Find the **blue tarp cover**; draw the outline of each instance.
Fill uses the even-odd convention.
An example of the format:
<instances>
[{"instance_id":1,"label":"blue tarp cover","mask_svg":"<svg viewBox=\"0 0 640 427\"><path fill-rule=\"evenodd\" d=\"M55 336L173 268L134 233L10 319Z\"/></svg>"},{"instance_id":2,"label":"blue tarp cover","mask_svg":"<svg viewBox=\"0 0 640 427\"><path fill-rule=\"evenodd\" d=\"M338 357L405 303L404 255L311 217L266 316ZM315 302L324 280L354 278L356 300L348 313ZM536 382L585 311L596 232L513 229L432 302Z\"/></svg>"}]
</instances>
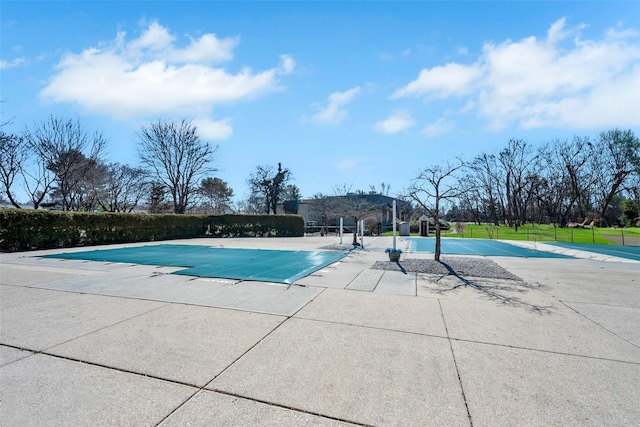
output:
<instances>
[{"instance_id":1,"label":"blue tarp cover","mask_svg":"<svg viewBox=\"0 0 640 427\"><path fill-rule=\"evenodd\" d=\"M345 257L347 252L272 250L225 248L213 248L209 246L161 244L156 245L66 253L44 256L48 258L56 258L166 266L183 267L187 269L174 272L173 274L218 278L284 283L289 284Z\"/></svg>"},{"instance_id":2,"label":"blue tarp cover","mask_svg":"<svg viewBox=\"0 0 640 427\"><path fill-rule=\"evenodd\" d=\"M633 260L640 261L640 247L636 246L607 245L599 244L581 244L558 242L550 242L549 244L569 249L593 252L604 255L620 257Z\"/></svg>"},{"instance_id":3,"label":"blue tarp cover","mask_svg":"<svg viewBox=\"0 0 640 427\"><path fill-rule=\"evenodd\" d=\"M535 250L521 247L498 241L485 239L444 238L441 241L441 254L471 255L494 256L517 257L542 258L572 258L571 256ZM411 244L411 252L435 252L435 238L423 238L410 238Z\"/></svg>"}]
</instances>

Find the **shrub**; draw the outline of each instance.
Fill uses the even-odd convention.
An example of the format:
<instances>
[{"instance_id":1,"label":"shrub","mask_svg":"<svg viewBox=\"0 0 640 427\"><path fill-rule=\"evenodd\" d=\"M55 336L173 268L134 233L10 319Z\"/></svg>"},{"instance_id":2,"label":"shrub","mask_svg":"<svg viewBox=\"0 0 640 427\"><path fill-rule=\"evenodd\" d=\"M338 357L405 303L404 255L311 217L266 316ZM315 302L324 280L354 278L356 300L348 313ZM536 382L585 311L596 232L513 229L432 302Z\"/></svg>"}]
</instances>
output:
<instances>
[{"instance_id":1,"label":"shrub","mask_svg":"<svg viewBox=\"0 0 640 427\"><path fill-rule=\"evenodd\" d=\"M0 251L16 251L103 244L166 240L199 237L242 237L267 236L290 237L304 235L304 221L301 216L293 215L186 215L164 214L98 213L8 209L0 209Z\"/></svg>"}]
</instances>

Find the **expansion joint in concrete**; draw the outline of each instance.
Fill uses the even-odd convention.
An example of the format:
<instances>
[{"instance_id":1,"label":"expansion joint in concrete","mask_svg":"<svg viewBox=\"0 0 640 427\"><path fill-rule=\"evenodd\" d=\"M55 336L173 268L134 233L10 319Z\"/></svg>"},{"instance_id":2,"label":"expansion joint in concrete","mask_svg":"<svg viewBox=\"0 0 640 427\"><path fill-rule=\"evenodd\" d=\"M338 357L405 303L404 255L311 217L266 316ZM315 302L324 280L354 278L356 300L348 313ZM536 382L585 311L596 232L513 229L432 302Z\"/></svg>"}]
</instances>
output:
<instances>
[{"instance_id":1,"label":"expansion joint in concrete","mask_svg":"<svg viewBox=\"0 0 640 427\"><path fill-rule=\"evenodd\" d=\"M448 342L456 372L462 396L469 421L470 427L473 427L473 422L469 407L466 396L460 373L456 359L455 354L449 333L446 321L442 307L440 299L438 299L438 302Z\"/></svg>"}]
</instances>

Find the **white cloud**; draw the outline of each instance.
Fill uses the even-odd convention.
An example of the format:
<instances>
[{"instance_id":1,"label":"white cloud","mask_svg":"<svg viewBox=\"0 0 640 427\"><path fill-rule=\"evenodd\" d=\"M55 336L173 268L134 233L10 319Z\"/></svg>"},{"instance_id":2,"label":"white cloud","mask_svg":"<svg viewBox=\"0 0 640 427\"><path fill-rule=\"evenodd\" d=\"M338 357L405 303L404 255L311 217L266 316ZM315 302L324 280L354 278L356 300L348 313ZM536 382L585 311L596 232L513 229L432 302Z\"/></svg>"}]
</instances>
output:
<instances>
[{"instance_id":1,"label":"white cloud","mask_svg":"<svg viewBox=\"0 0 640 427\"><path fill-rule=\"evenodd\" d=\"M57 66L57 72L41 92L42 98L56 102L76 103L87 110L121 119L162 115L191 115L199 117L208 116L215 105L236 102L279 90L278 77L282 73L278 67L254 73L248 67L233 73L213 64L233 59L233 50L240 39L234 38L219 39L213 34L206 34L197 39L191 39L186 47L176 47L176 40L164 26L154 22L137 38L127 42L126 33L120 32L114 41L100 46L86 49L78 54L69 53L63 57ZM289 56L280 58L284 71L290 72L295 64Z\"/></svg>"},{"instance_id":2,"label":"white cloud","mask_svg":"<svg viewBox=\"0 0 640 427\"><path fill-rule=\"evenodd\" d=\"M227 61L233 59L233 50L239 42L239 38L228 38L220 40L213 34L206 34L196 40L192 39L190 45L184 49L170 49L170 57L172 61L177 62L191 63L202 62L206 63L211 62L216 62Z\"/></svg>"},{"instance_id":3,"label":"white cloud","mask_svg":"<svg viewBox=\"0 0 640 427\"><path fill-rule=\"evenodd\" d=\"M640 32L634 29L622 29L619 31L614 28L609 28L605 34L607 38L612 39L623 39L635 37L640 37Z\"/></svg>"},{"instance_id":4,"label":"white cloud","mask_svg":"<svg viewBox=\"0 0 640 427\"><path fill-rule=\"evenodd\" d=\"M143 32L141 36L129 43L129 48L135 51L142 51L146 50L155 51L159 51L164 49L171 48L173 42L175 38L169 34L168 30L160 25L158 22L154 21L149 26L147 30ZM120 33L120 37L124 39L125 33Z\"/></svg>"},{"instance_id":5,"label":"white cloud","mask_svg":"<svg viewBox=\"0 0 640 427\"><path fill-rule=\"evenodd\" d=\"M291 56L287 55L282 55L280 56L281 64L280 62L280 67L282 74L288 74L292 73L295 68L295 62Z\"/></svg>"},{"instance_id":6,"label":"white cloud","mask_svg":"<svg viewBox=\"0 0 640 427\"><path fill-rule=\"evenodd\" d=\"M353 157L349 158L346 158L335 160L334 167L340 170L347 170L354 169L360 165L360 164L368 159L364 158L358 158Z\"/></svg>"},{"instance_id":7,"label":"white cloud","mask_svg":"<svg viewBox=\"0 0 640 427\"><path fill-rule=\"evenodd\" d=\"M436 121L436 122L429 124L422 129L421 133L428 137L435 137L447 133L452 130L455 124L454 122L441 118Z\"/></svg>"},{"instance_id":8,"label":"white cloud","mask_svg":"<svg viewBox=\"0 0 640 427\"><path fill-rule=\"evenodd\" d=\"M420 97L428 101L459 96L467 106L464 110L474 110L485 119L490 128L498 129L513 123L523 128L555 127L596 129L609 126L637 126L640 115L640 47L637 31L620 28L608 30L599 40L581 40L582 24L569 29L563 17L551 25L547 32L546 39L540 40L535 37L528 37L518 41L508 40L498 44L486 43L480 56L475 63L468 65L453 63L422 70L417 79L394 92L390 98Z\"/></svg>"},{"instance_id":9,"label":"white cloud","mask_svg":"<svg viewBox=\"0 0 640 427\"><path fill-rule=\"evenodd\" d=\"M328 98L329 102L327 106L314 115L312 117L312 121L318 124L323 124L336 125L341 123L347 115L347 111L343 107L351 101L361 90L359 86L358 86L343 92L333 92Z\"/></svg>"},{"instance_id":10,"label":"white cloud","mask_svg":"<svg viewBox=\"0 0 640 427\"><path fill-rule=\"evenodd\" d=\"M410 96L417 97L438 98L446 98L453 95L460 95L465 94L471 91L472 85L482 74L481 69L477 66L467 66L454 63L450 63L443 66L437 66L430 69L423 69L418 78L404 87L395 91L390 98L395 99Z\"/></svg>"},{"instance_id":11,"label":"white cloud","mask_svg":"<svg viewBox=\"0 0 640 427\"><path fill-rule=\"evenodd\" d=\"M394 114L388 118L384 120L377 122L375 126L375 129L380 132L388 134L394 134L402 131L414 125L414 120L410 112L406 110L402 110Z\"/></svg>"},{"instance_id":12,"label":"white cloud","mask_svg":"<svg viewBox=\"0 0 640 427\"><path fill-rule=\"evenodd\" d=\"M379 59L383 61L390 61L394 59L394 55L389 53L384 52L379 54Z\"/></svg>"},{"instance_id":13,"label":"white cloud","mask_svg":"<svg viewBox=\"0 0 640 427\"><path fill-rule=\"evenodd\" d=\"M116 39L116 44L121 50L121 54L125 54L132 58L140 58L166 60L173 63L200 63L207 64L233 60L233 50L239 42L239 37L233 37L221 39L210 33L202 35L198 40L189 36L190 44L184 48L175 48L176 37L172 36L167 28L154 21L142 33L138 38L126 43L126 32L119 32Z\"/></svg>"},{"instance_id":14,"label":"white cloud","mask_svg":"<svg viewBox=\"0 0 640 427\"><path fill-rule=\"evenodd\" d=\"M193 119L192 123L197 127L198 133L203 140L223 140L229 138L234 133L230 124L231 118L226 118L222 120L216 121L205 118Z\"/></svg>"},{"instance_id":15,"label":"white cloud","mask_svg":"<svg viewBox=\"0 0 640 427\"><path fill-rule=\"evenodd\" d=\"M565 27L566 22L566 18L563 17L551 25L547 33L547 43L552 45L566 38L569 34Z\"/></svg>"},{"instance_id":16,"label":"white cloud","mask_svg":"<svg viewBox=\"0 0 640 427\"><path fill-rule=\"evenodd\" d=\"M5 59L0 59L0 69L7 69L19 66L25 62L25 58L21 57L22 58L17 58L10 61L4 60Z\"/></svg>"}]
</instances>

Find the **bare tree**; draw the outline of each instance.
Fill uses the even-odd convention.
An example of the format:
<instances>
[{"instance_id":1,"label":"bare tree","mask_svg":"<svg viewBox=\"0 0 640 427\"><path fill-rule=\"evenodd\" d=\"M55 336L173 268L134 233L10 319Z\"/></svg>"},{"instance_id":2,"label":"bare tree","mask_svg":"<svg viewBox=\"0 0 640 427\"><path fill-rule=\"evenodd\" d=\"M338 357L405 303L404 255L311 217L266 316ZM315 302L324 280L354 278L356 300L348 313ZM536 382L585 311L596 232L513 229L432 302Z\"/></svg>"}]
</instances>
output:
<instances>
[{"instance_id":1,"label":"bare tree","mask_svg":"<svg viewBox=\"0 0 640 427\"><path fill-rule=\"evenodd\" d=\"M113 163L107 166L105 178L102 189L99 194L99 204L105 211L112 212L130 212L137 207L144 195L149 193L150 185L148 177L145 171L140 168L136 168L123 164L117 163Z\"/></svg>"},{"instance_id":2,"label":"bare tree","mask_svg":"<svg viewBox=\"0 0 640 427\"><path fill-rule=\"evenodd\" d=\"M315 219L319 219L320 225L324 227L328 226L329 221L332 217L333 213L331 209L332 208L332 204L330 200L330 197L321 193L315 193L312 198L307 201L310 207L309 210L311 217Z\"/></svg>"},{"instance_id":3,"label":"bare tree","mask_svg":"<svg viewBox=\"0 0 640 427\"><path fill-rule=\"evenodd\" d=\"M23 185L33 209L38 209L44 203L46 198L49 194L54 183L55 176L47 167L46 160L41 157L31 153L28 161L22 171Z\"/></svg>"},{"instance_id":4,"label":"bare tree","mask_svg":"<svg viewBox=\"0 0 640 427\"><path fill-rule=\"evenodd\" d=\"M6 133L2 128L12 122L12 118L8 121L0 123L0 179L10 203L17 208L21 208L18 202L13 195L12 188L18 175L21 175L25 189L33 205L34 209L37 209L46 196L49 190L53 179L50 172L46 169L46 165L43 159L34 156L28 144L28 140L24 136ZM32 170L35 165L35 171Z\"/></svg>"},{"instance_id":5,"label":"bare tree","mask_svg":"<svg viewBox=\"0 0 640 427\"><path fill-rule=\"evenodd\" d=\"M480 204L485 214L495 226L499 224L499 211L501 216L504 217L505 204L503 186L500 169L495 155L483 153L475 158L468 166L469 173L467 181L474 184L480 199Z\"/></svg>"},{"instance_id":6,"label":"bare tree","mask_svg":"<svg viewBox=\"0 0 640 427\"><path fill-rule=\"evenodd\" d=\"M525 222L527 219L527 208L533 197L535 185L538 181L536 176L537 170L537 162L539 158L538 154L533 152L531 145L522 140L516 139L511 139L507 147L500 152L498 160L503 170L505 191L507 203L506 216L509 225L516 225L516 231L519 222Z\"/></svg>"},{"instance_id":7,"label":"bare tree","mask_svg":"<svg viewBox=\"0 0 640 427\"><path fill-rule=\"evenodd\" d=\"M200 178L216 170L211 166L215 159L218 147L200 139L197 131L197 127L187 120L183 119L178 122L174 121L166 122L159 121L142 128L138 134L139 144L139 155L143 164L148 167L153 178L166 186L173 200L174 213L181 214L185 213L198 191Z\"/></svg>"},{"instance_id":8,"label":"bare tree","mask_svg":"<svg viewBox=\"0 0 640 427\"><path fill-rule=\"evenodd\" d=\"M346 196L346 195L351 193L352 191L352 184L343 183L343 184L333 186L333 191L334 195L339 196Z\"/></svg>"},{"instance_id":9,"label":"bare tree","mask_svg":"<svg viewBox=\"0 0 640 427\"><path fill-rule=\"evenodd\" d=\"M60 119L52 117L36 125L33 131L26 130L25 137L31 150L41 159L44 165L53 175L54 189L59 198L60 205L63 210L70 210L78 206L78 199L83 197L82 189L93 170L99 163L106 146L106 141L98 131L90 137L78 121Z\"/></svg>"},{"instance_id":10,"label":"bare tree","mask_svg":"<svg viewBox=\"0 0 640 427\"><path fill-rule=\"evenodd\" d=\"M591 169L596 178L598 192L596 202L599 208L599 215L605 222L607 210L613 198L624 189L626 180L635 172L640 170L640 141L631 130L622 131L617 128L609 131L600 133L600 139L594 144L594 150L590 157Z\"/></svg>"},{"instance_id":11,"label":"bare tree","mask_svg":"<svg viewBox=\"0 0 640 427\"><path fill-rule=\"evenodd\" d=\"M379 189L374 185L369 185L370 191L369 189L369 194L378 194L388 196L390 191L390 185L383 182L382 182Z\"/></svg>"},{"instance_id":12,"label":"bare tree","mask_svg":"<svg viewBox=\"0 0 640 427\"><path fill-rule=\"evenodd\" d=\"M474 181L470 174L466 174L458 180L458 185L460 189L459 201L461 210L467 221L472 220L479 225L482 221L483 211L483 201L481 193L481 186Z\"/></svg>"},{"instance_id":13,"label":"bare tree","mask_svg":"<svg viewBox=\"0 0 640 427\"><path fill-rule=\"evenodd\" d=\"M252 214L259 214L265 212L265 205L264 198L257 194L251 193L246 199L242 200L238 203L238 211L243 213Z\"/></svg>"},{"instance_id":14,"label":"bare tree","mask_svg":"<svg viewBox=\"0 0 640 427\"><path fill-rule=\"evenodd\" d=\"M535 190L535 195L545 213L563 228L570 217L575 220L584 218L584 209L583 200L588 198L588 194L594 182L593 176L588 173L587 162L591 144L588 138L581 138L576 136L571 140L555 140L546 146L541 148L540 153L544 166L539 168L539 184Z\"/></svg>"},{"instance_id":15,"label":"bare tree","mask_svg":"<svg viewBox=\"0 0 640 427\"><path fill-rule=\"evenodd\" d=\"M109 169L106 164L99 162L95 162L89 166L85 174L85 178L83 182L78 184L78 192L73 209L83 211L93 211L101 208L100 199L106 188L109 177Z\"/></svg>"},{"instance_id":16,"label":"bare tree","mask_svg":"<svg viewBox=\"0 0 640 427\"><path fill-rule=\"evenodd\" d=\"M373 205L366 195L360 194L354 194L356 195L338 196L331 199L331 210L333 218L341 216L352 219L354 224L352 232L353 236L353 245L358 247L357 236L357 227L358 221L367 217L377 215L379 211L378 207Z\"/></svg>"},{"instance_id":17,"label":"bare tree","mask_svg":"<svg viewBox=\"0 0 640 427\"><path fill-rule=\"evenodd\" d=\"M569 180L571 198L575 198L578 219L582 220L585 215L584 207L588 200L596 181L594 174L590 173L588 160L593 148L593 144L588 137L582 137L574 136L573 140L567 145L565 149L558 152L568 176Z\"/></svg>"},{"instance_id":18,"label":"bare tree","mask_svg":"<svg viewBox=\"0 0 640 427\"><path fill-rule=\"evenodd\" d=\"M23 138L17 135L7 134L4 130L0 128L0 181L3 187L4 192L8 198L9 202L16 208L21 208L12 191L12 187L16 178L22 171L25 163L28 157L28 151Z\"/></svg>"},{"instance_id":19,"label":"bare tree","mask_svg":"<svg viewBox=\"0 0 640 427\"><path fill-rule=\"evenodd\" d=\"M277 209L277 204L282 201L285 187L288 182L291 178L291 172L287 169L282 169L281 163L278 163L278 168L276 173L271 166L265 165L256 167L256 171L252 174L248 180L251 190L251 196L255 199L261 200L266 214L272 213L275 214Z\"/></svg>"},{"instance_id":20,"label":"bare tree","mask_svg":"<svg viewBox=\"0 0 640 427\"><path fill-rule=\"evenodd\" d=\"M460 192L459 188L455 184L455 173L459 170L464 167L463 161L459 160L451 165L448 161L446 165L435 165L426 167L422 169L412 183L408 190L408 196L427 212L433 216L436 230L436 237L434 259L439 262L441 253L441 232L440 221L443 211L442 206L444 202L450 201L458 197Z\"/></svg>"},{"instance_id":21,"label":"bare tree","mask_svg":"<svg viewBox=\"0 0 640 427\"><path fill-rule=\"evenodd\" d=\"M626 188L626 192L629 198L636 201L638 203L640 203L640 167L636 172L629 177Z\"/></svg>"}]
</instances>

